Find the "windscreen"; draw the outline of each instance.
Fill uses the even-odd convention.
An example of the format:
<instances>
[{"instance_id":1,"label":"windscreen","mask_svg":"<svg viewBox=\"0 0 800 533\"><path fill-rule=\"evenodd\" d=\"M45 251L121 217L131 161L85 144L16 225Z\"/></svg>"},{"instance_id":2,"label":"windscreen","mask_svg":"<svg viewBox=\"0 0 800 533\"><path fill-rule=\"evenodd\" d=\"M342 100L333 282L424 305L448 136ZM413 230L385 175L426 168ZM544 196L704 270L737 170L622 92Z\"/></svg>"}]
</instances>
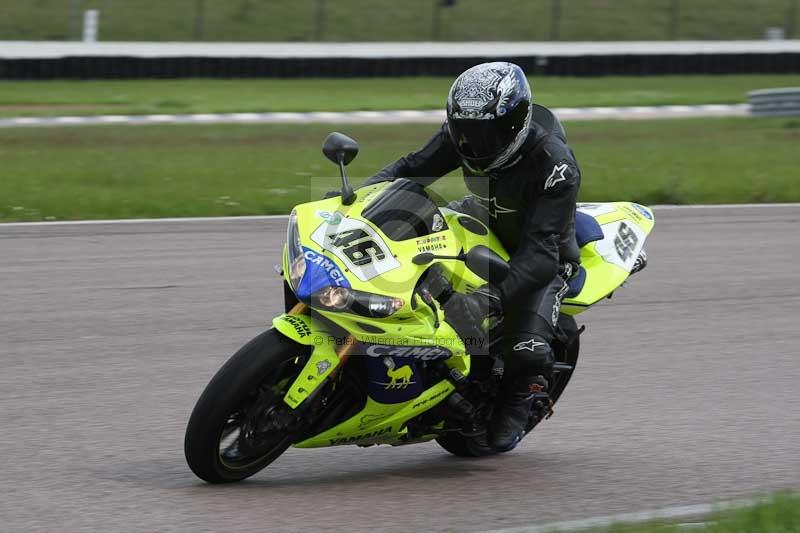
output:
<instances>
[{"instance_id":1,"label":"windscreen","mask_svg":"<svg viewBox=\"0 0 800 533\"><path fill-rule=\"evenodd\" d=\"M422 185L407 179L396 179L372 201L361 213L364 218L375 225L391 240L400 241L424 236L441 231L447 228L444 218L436 205L425 191Z\"/></svg>"}]
</instances>

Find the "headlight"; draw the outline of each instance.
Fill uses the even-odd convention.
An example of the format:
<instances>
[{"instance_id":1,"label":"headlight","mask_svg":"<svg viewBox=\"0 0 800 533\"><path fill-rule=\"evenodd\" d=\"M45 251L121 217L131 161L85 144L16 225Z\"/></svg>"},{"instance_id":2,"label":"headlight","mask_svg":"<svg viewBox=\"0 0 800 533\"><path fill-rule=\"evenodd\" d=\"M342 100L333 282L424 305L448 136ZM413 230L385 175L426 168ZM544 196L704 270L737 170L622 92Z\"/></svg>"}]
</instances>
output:
<instances>
[{"instance_id":1,"label":"headlight","mask_svg":"<svg viewBox=\"0 0 800 533\"><path fill-rule=\"evenodd\" d=\"M328 286L311 295L311 306L334 312L348 312L367 317L378 318L384 318L392 315L403 306L405 302L402 298L392 297L354 290L350 288Z\"/></svg>"},{"instance_id":2,"label":"headlight","mask_svg":"<svg viewBox=\"0 0 800 533\"><path fill-rule=\"evenodd\" d=\"M286 238L290 281L293 288L297 288L306 270L306 263L302 246L301 247L300 236L297 226L297 219L296 210L291 211L287 228L287 238Z\"/></svg>"}]
</instances>

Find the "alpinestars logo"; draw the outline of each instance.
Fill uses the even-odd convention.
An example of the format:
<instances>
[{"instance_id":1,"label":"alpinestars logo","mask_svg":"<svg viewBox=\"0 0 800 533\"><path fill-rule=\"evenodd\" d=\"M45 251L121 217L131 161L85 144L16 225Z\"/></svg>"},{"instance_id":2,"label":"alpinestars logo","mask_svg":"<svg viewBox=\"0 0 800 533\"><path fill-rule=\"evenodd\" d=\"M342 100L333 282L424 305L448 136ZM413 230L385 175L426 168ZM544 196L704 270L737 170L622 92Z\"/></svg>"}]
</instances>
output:
<instances>
[{"instance_id":1,"label":"alpinestars logo","mask_svg":"<svg viewBox=\"0 0 800 533\"><path fill-rule=\"evenodd\" d=\"M533 352L537 346L544 346L547 344L543 342L539 342L534 339L530 339L530 340L517 343L513 348L513 351L519 351L528 350Z\"/></svg>"},{"instance_id":2,"label":"alpinestars logo","mask_svg":"<svg viewBox=\"0 0 800 533\"><path fill-rule=\"evenodd\" d=\"M486 198L474 195L475 200L478 205L484 209L486 209L493 219L497 219L498 214L505 214L517 212L517 211L497 204L497 197Z\"/></svg>"},{"instance_id":3,"label":"alpinestars logo","mask_svg":"<svg viewBox=\"0 0 800 533\"><path fill-rule=\"evenodd\" d=\"M547 179L544 185L544 191L552 187L559 182L566 181L566 176L564 176L564 172L568 169L568 165L565 163L560 165L556 165L550 175Z\"/></svg>"}]
</instances>

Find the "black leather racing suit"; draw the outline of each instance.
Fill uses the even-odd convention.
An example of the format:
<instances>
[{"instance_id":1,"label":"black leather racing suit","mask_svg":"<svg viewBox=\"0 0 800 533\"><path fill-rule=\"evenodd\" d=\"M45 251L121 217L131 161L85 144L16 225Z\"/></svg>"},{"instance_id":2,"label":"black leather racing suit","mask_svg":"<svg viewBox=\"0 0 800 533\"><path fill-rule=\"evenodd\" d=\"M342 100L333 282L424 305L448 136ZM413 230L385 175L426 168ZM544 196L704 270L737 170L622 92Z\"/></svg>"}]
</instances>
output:
<instances>
[{"instance_id":1,"label":"black leather racing suit","mask_svg":"<svg viewBox=\"0 0 800 533\"><path fill-rule=\"evenodd\" d=\"M445 125L419 150L399 159L368 180L368 184L398 177L409 178L425 186L461 166L467 187L472 194L459 202L452 202L449 207L479 218L493 230L510 254L510 273L505 280L496 284L500 291L505 312L504 331L507 340L506 375L529 376L549 373L554 360L550 346L555 336L561 301L567 290L567 280L580 258L574 231L576 200L580 184L580 172L574 154L566 140L563 128L553 114L543 106L533 105L533 114L528 137L515 158L506 166L487 175L479 175L464 164L455 150Z\"/></svg>"}]
</instances>

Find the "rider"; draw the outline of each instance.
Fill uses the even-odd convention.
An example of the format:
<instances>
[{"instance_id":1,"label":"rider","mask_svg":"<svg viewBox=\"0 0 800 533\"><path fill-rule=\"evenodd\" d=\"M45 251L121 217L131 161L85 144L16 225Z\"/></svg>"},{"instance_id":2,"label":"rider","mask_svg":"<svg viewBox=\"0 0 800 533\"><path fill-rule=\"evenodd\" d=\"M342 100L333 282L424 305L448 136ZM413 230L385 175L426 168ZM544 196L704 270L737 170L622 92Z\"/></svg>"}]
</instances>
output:
<instances>
[{"instance_id":1,"label":"rider","mask_svg":"<svg viewBox=\"0 0 800 533\"><path fill-rule=\"evenodd\" d=\"M574 231L576 200L580 182L580 173L575 157L555 116L544 107L533 103L531 89L521 67L507 62L492 62L477 65L465 71L453 83L447 99L447 120L433 137L421 148L392 163L368 180L368 184L404 176L426 186L460 166L470 195L449 207L480 218L494 231L510 254L510 273L503 281L488 283L466 296L455 292L444 306L446 317L460 316L464 321L450 320L464 337L458 323L481 324L486 317L504 317L506 367L502 383L501 400L489 427L489 445L498 452L513 449L523 436L532 409L540 419L548 409L546 394L554 362L551 345L556 335L561 302L568 288L567 282L580 260Z\"/></svg>"}]
</instances>

